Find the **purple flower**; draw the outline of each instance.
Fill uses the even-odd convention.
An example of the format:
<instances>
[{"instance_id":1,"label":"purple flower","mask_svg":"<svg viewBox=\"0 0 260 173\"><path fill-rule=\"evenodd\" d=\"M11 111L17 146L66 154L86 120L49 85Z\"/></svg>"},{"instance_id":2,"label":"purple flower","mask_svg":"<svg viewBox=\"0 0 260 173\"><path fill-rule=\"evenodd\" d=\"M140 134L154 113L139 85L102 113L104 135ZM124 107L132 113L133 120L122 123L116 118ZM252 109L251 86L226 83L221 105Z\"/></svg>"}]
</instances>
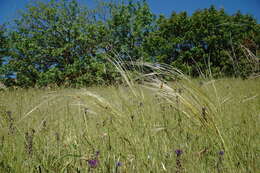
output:
<instances>
[{"instance_id":1,"label":"purple flower","mask_svg":"<svg viewBox=\"0 0 260 173\"><path fill-rule=\"evenodd\" d=\"M218 154L219 154L218 158L217 165L216 164L218 172L223 172L222 168L223 170L223 163L224 157L223 159L224 151L222 150L220 150Z\"/></svg>"},{"instance_id":2,"label":"purple flower","mask_svg":"<svg viewBox=\"0 0 260 173\"><path fill-rule=\"evenodd\" d=\"M116 167L118 167L122 166L122 163L121 162L117 162Z\"/></svg>"},{"instance_id":3,"label":"purple flower","mask_svg":"<svg viewBox=\"0 0 260 173\"><path fill-rule=\"evenodd\" d=\"M115 172L118 173L119 173L119 169L121 168L118 168L122 166L122 163L121 162L117 162L116 164L116 168Z\"/></svg>"},{"instance_id":4,"label":"purple flower","mask_svg":"<svg viewBox=\"0 0 260 173\"><path fill-rule=\"evenodd\" d=\"M219 153L219 155L223 156L224 155L224 151L222 149Z\"/></svg>"},{"instance_id":5,"label":"purple flower","mask_svg":"<svg viewBox=\"0 0 260 173\"><path fill-rule=\"evenodd\" d=\"M98 157L100 153L99 149L97 152L96 150L96 157Z\"/></svg>"},{"instance_id":6,"label":"purple flower","mask_svg":"<svg viewBox=\"0 0 260 173\"><path fill-rule=\"evenodd\" d=\"M90 160L88 160L88 163L91 168L96 168L98 164L98 160L94 159Z\"/></svg>"},{"instance_id":7,"label":"purple flower","mask_svg":"<svg viewBox=\"0 0 260 173\"><path fill-rule=\"evenodd\" d=\"M180 149L176 149L178 150L175 150L176 155L179 156L184 152Z\"/></svg>"},{"instance_id":8,"label":"purple flower","mask_svg":"<svg viewBox=\"0 0 260 173\"><path fill-rule=\"evenodd\" d=\"M182 168L183 170L182 165L181 157L180 157L183 152L181 149L177 149L176 151L175 149L176 156L177 154L176 161L176 173L178 173L182 172Z\"/></svg>"}]
</instances>

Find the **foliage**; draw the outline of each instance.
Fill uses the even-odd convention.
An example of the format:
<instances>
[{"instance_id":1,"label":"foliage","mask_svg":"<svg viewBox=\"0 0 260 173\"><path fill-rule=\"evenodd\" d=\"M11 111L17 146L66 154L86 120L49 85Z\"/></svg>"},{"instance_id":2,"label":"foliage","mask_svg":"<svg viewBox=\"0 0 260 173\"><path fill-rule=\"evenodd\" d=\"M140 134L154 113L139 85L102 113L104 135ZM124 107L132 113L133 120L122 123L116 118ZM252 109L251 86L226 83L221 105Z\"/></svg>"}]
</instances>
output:
<instances>
[{"instance_id":1,"label":"foliage","mask_svg":"<svg viewBox=\"0 0 260 173\"><path fill-rule=\"evenodd\" d=\"M39 2L29 5L27 11L23 13L21 19L16 21L16 30L12 32L11 36L12 46L11 58L9 62L11 67L11 70L16 73L17 85L26 87L39 85L42 86L53 83L60 85L67 81L71 84L80 79L84 75L89 79L81 80L83 84L88 85L95 84L96 79L93 82L92 78L103 78L102 75L112 75L110 74L102 74L102 71L99 66L105 66L102 60L96 55L101 46L106 33L106 29L103 24L95 19L95 14L90 10L80 8L78 3L74 0L70 1L50 1L49 3ZM98 69L98 73L94 72Z\"/></svg>"},{"instance_id":2,"label":"foliage","mask_svg":"<svg viewBox=\"0 0 260 173\"><path fill-rule=\"evenodd\" d=\"M5 57L7 57L9 52L8 37L6 34L6 29L4 25L0 25L0 80L2 77L2 75L6 74L4 73L3 64Z\"/></svg>"},{"instance_id":3,"label":"foliage","mask_svg":"<svg viewBox=\"0 0 260 173\"><path fill-rule=\"evenodd\" d=\"M192 16L187 16L187 12L174 13L168 18L162 16L157 20L158 30L151 33L147 43L146 48L151 56L155 56L159 62L171 64L194 76L211 73L216 74L220 73L224 75L241 75L241 72L247 72L248 65L246 61L246 57L241 50L241 43L247 47L256 55L257 44L255 39L260 33L259 26L254 18L248 15L243 15L239 12L232 16L229 16L223 9L217 10L213 5L209 9L199 10L195 12Z\"/></svg>"},{"instance_id":4,"label":"foliage","mask_svg":"<svg viewBox=\"0 0 260 173\"><path fill-rule=\"evenodd\" d=\"M124 61L140 61L169 64L193 76L209 75L218 76L222 75L229 76L245 76L259 72L259 59L256 55L260 42L260 26L252 16L243 14L239 12L233 15L229 15L222 9L218 10L213 6L207 9L198 10L191 17L185 12L177 13L173 12L170 17L160 16L156 18L146 1L133 1L135 0L107 2L100 1L96 8L90 9L80 4L75 0L52 0L48 2L37 1L31 2L16 21L13 28L8 27L8 32L0 28L1 45L0 50L0 64L2 64L3 56L8 56L8 63L1 67L1 74L6 77L2 80L7 86L34 87L40 87L50 85L79 87L100 84L108 84L121 81L119 75L107 59L119 56ZM248 51L252 52L249 57Z\"/></svg>"},{"instance_id":5,"label":"foliage","mask_svg":"<svg viewBox=\"0 0 260 173\"><path fill-rule=\"evenodd\" d=\"M130 60L130 58L135 61L140 59L145 56L145 51L143 48L143 43L149 34L154 28L154 23L155 15L151 11L146 1L139 1L135 2L131 0L129 0L128 3L122 2L117 4L113 4L110 9L111 13L111 18L107 20L108 27L109 33L110 31L109 38L109 44L112 50L116 52L121 52L125 54L124 60Z\"/></svg>"}]
</instances>

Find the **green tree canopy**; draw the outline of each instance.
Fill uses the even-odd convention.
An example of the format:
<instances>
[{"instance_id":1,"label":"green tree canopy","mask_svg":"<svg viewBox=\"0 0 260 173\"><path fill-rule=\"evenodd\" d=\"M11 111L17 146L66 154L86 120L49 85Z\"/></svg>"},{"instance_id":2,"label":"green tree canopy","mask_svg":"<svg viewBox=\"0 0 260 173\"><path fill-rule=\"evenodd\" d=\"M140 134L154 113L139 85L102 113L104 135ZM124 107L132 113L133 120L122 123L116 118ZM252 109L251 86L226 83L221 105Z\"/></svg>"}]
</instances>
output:
<instances>
[{"instance_id":1,"label":"green tree canopy","mask_svg":"<svg viewBox=\"0 0 260 173\"><path fill-rule=\"evenodd\" d=\"M158 28L155 32L151 32L146 42L145 50L149 52L150 55L156 58L158 62L168 63L192 75L197 76L203 74L209 74L209 69L215 74L231 75L233 74L240 75L247 67L248 63L245 55L241 49L241 45L245 45L247 47L256 55L256 36L260 34L256 20L251 15L243 15L239 12L234 15L230 16L223 9L217 10L213 5L210 8L196 11L192 16L188 16L186 12L182 12L178 14L174 12L169 18L162 16L157 20L157 24Z\"/></svg>"},{"instance_id":2,"label":"green tree canopy","mask_svg":"<svg viewBox=\"0 0 260 173\"><path fill-rule=\"evenodd\" d=\"M2 65L5 57L8 56L8 51L9 53L8 47L9 49L8 42L8 38L6 34L6 30L4 25L0 25L0 68Z\"/></svg>"},{"instance_id":3,"label":"green tree canopy","mask_svg":"<svg viewBox=\"0 0 260 173\"><path fill-rule=\"evenodd\" d=\"M102 64L96 61L96 53L104 39L107 32L103 23L95 19L95 13L91 10L80 7L76 0L67 1L63 0L57 1L53 0L47 3L36 1L35 3L28 5L27 10L21 14L21 18L15 21L15 30L11 33L12 49L13 49L10 62L12 69L16 74L18 85L24 86L45 85L49 83L55 83L60 85L67 81L71 83L85 75L85 82L95 81L98 80L95 73L100 71Z\"/></svg>"},{"instance_id":4,"label":"green tree canopy","mask_svg":"<svg viewBox=\"0 0 260 173\"><path fill-rule=\"evenodd\" d=\"M75 0L51 0L47 2L33 0L15 21L13 26L7 33L4 27L0 28L0 58L1 72L6 77L1 80L10 85L17 85L22 87L45 86L51 84L73 86L86 86L96 84L107 84L116 82L119 76L114 67L107 61L107 57L112 57L115 53L124 61L132 60L136 61L141 60L159 63L165 63L180 69L184 72L193 76L206 75L212 74L217 76L224 75L246 76L253 72L259 72L259 57L256 56L259 49L260 39L260 26L252 16L243 14L239 11L233 15L229 15L222 9L217 9L213 6L194 12L190 17L186 12L174 13L168 17L161 15L157 17L152 12L147 2L130 0L109 2L100 1L97 7L90 9L80 4ZM3 59L8 55L8 63L3 66ZM130 66L128 70L133 70Z\"/></svg>"},{"instance_id":5,"label":"green tree canopy","mask_svg":"<svg viewBox=\"0 0 260 173\"><path fill-rule=\"evenodd\" d=\"M155 15L151 11L146 1L139 1L135 2L131 0L127 2L123 1L119 3L110 5L110 13L111 11L110 17L107 21L108 31L109 29L109 34L108 43L115 52L119 52L126 53L125 60L129 60L129 56L133 60L138 60L145 56L145 52L143 49L143 45L144 41L149 34L154 28Z\"/></svg>"}]
</instances>

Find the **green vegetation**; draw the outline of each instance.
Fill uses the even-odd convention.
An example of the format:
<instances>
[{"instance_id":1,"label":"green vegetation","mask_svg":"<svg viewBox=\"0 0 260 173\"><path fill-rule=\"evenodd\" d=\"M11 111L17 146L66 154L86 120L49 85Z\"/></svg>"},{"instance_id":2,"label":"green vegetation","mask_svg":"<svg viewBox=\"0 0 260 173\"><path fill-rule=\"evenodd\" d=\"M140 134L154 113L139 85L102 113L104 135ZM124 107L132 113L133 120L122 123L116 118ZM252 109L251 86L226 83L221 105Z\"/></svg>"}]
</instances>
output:
<instances>
[{"instance_id":1,"label":"green vegetation","mask_svg":"<svg viewBox=\"0 0 260 173\"><path fill-rule=\"evenodd\" d=\"M114 172L118 173L131 172L212 172L234 172L258 172L260 163L258 158L259 152L259 130L260 80L223 79L215 80L190 80L183 76L179 78L183 78L167 85L156 78L145 79L142 84L133 84L128 77L129 86L119 86L99 87L83 89L30 89L26 90L22 89L0 92L1 113L0 126L0 172L65 172L69 173L76 172Z\"/></svg>"},{"instance_id":2,"label":"green vegetation","mask_svg":"<svg viewBox=\"0 0 260 173\"><path fill-rule=\"evenodd\" d=\"M217 9L213 6L207 9L199 10L189 17L186 12L174 13L169 17L154 15L145 1L136 1L104 2L100 1L95 8L91 9L82 6L75 0L52 0L48 2L35 1L27 5L27 9L21 12L20 17L15 20L10 27L0 27L0 79L6 86L33 87L42 87L50 85L75 87L108 84L121 81L114 67L109 64L107 59L117 53L125 62L130 60L157 63L164 63L180 69L185 73L194 76L213 76L217 77L234 76L246 77L259 73L259 58L257 54L260 42L260 26L252 16L238 12L233 15L229 15L222 9ZM6 63L2 63L5 58Z\"/></svg>"},{"instance_id":3,"label":"green vegetation","mask_svg":"<svg viewBox=\"0 0 260 173\"><path fill-rule=\"evenodd\" d=\"M124 1L109 3L100 1L95 9L84 8L75 0L50 0L49 2L33 1L13 24L0 27L0 173L52 173L61 172L68 173L99 172L115 173L170 172L182 173L187 172L197 173L205 172L228 173L247 172L254 173L260 170L259 152L260 84L259 74L260 70L259 56L260 34L260 26L252 16L239 13L230 16L222 9L218 10L213 6L208 9L198 10L189 17L186 12L174 13L169 17L153 15L146 1Z\"/></svg>"},{"instance_id":4,"label":"green vegetation","mask_svg":"<svg viewBox=\"0 0 260 173\"><path fill-rule=\"evenodd\" d=\"M2 66L4 57L8 55L8 42L7 38L4 33L7 31L5 30L4 26L0 26L0 67Z\"/></svg>"}]
</instances>

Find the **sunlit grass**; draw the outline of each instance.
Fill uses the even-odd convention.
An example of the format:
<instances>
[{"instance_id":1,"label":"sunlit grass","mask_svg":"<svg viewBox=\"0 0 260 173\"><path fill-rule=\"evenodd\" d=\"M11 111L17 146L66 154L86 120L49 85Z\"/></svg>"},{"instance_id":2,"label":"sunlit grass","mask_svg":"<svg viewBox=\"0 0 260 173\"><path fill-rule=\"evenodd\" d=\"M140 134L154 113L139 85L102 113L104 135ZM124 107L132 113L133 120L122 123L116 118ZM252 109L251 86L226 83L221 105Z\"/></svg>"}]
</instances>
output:
<instances>
[{"instance_id":1,"label":"sunlit grass","mask_svg":"<svg viewBox=\"0 0 260 173\"><path fill-rule=\"evenodd\" d=\"M1 113L0 128L0 172L126 172L258 172L260 163L258 158L259 152L260 126L259 128L260 83L259 79L250 80L230 79L221 79L213 81L193 80L186 81L183 79L160 86L152 85L152 80L149 84L135 84L131 88L124 86L115 86L80 89L64 89L42 90L37 89L6 91L0 93ZM98 159L97 167L90 167L88 160ZM174 150L181 150L182 154L178 157ZM95 159L95 154L98 150L100 154ZM224 151L224 155L219 155L220 151ZM118 161L121 165L117 166Z\"/></svg>"}]
</instances>

